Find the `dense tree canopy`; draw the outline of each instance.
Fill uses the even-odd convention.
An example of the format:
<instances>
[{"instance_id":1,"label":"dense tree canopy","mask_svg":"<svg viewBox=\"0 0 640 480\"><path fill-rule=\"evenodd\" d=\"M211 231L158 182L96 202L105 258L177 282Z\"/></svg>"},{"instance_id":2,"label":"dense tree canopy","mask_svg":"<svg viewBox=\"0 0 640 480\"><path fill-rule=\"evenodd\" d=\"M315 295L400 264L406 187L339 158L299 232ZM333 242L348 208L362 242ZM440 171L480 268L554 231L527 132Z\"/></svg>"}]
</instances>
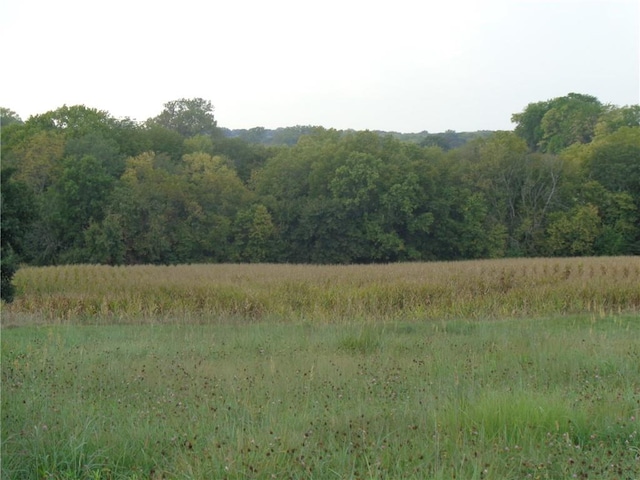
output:
<instances>
[{"instance_id":1,"label":"dense tree canopy","mask_svg":"<svg viewBox=\"0 0 640 480\"><path fill-rule=\"evenodd\" d=\"M183 99L167 102L164 106L164 110L157 116L147 121L148 126L154 125L163 127L178 133L183 137L187 138L197 135L214 135L217 131L217 125L213 113L214 108L210 101L199 98Z\"/></svg>"},{"instance_id":2,"label":"dense tree canopy","mask_svg":"<svg viewBox=\"0 0 640 480\"><path fill-rule=\"evenodd\" d=\"M0 277L1 281L0 292L2 300L11 301L14 295L14 288L12 282L12 278L16 271L24 248L24 238L34 216L33 203L33 195L27 186L15 180L13 169L3 168L0 175L1 180L0 193Z\"/></svg>"},{"instance_id":3,"label":"dense tree canopy","mask_svg":"<svg viewBox=\"0 0 640 480\"><path fill-rule=\"evenodd\" d=\"M243 131L219 129L211 102L198 98L169 101L159 115L143 123L110 117L110 113L82 106L66 106L22 121L13 111L2 107L2 143L3 177L3 261L19 250L21 260L34 264L77 262L108 263L261 262L357 263L547 255L640 254L640 107L603 105L596 97L573 93L563 97L532 103L513 115L515 131L401 135L396 133L345 131L300 126L270 131L260 128ZM22 209L28 197L31 208Z\"/></svg>"}]
</instances>

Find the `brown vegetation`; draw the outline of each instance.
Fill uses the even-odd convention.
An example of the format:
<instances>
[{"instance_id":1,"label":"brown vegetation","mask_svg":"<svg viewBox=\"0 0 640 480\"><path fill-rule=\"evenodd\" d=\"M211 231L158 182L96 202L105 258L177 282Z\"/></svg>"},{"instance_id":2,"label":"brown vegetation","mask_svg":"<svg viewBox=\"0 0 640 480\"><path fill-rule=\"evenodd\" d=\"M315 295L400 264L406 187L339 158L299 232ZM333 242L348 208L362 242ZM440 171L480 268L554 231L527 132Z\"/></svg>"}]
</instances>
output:
<instances>
[{"instance_id":1,"label":"brown vegetation","mask_svg":"<svg viewBox=\"0 0 640 480\"><path fill-rule=\"evenodd\" d=\"M640 257L600 257L561 259L521 259L348 266L274 265L203 265L111 267L85 265L20 269L16 277L18 294L14 303L3 306L3 325L22 323L28 318L47 323L119 322L126 323L142 321L209 322L221 319L239 319L308 320L328 322L362 319L392 319L499 318L594 312L601 313L636 312L640 310Z\"/></svg>"}]
</instances>

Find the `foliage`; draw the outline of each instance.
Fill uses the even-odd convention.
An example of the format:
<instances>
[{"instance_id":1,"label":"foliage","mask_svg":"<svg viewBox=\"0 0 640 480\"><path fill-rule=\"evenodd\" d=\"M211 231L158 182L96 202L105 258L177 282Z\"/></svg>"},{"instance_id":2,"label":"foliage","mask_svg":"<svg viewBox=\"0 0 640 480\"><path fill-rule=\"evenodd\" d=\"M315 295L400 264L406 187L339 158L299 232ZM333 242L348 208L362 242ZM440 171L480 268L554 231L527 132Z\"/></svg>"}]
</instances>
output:
<instances>
[{"instance_id":1,"label":"foliage","mask_svg":"<svg viewBox=\"0 0 640 480\"><path fill-rule=\"evenodd\" d=\"M276 230L269 212L265 206L260 204L257 204L239 211L236 216L233 229L234 239L234 244L237 250L237 257L235 260L246 262L264 262L269 260L269 256L273 250L271 245L275 239Z\"/></svg>"},{"instance_id":2,"label":"foliage","mask_svg":"<svg viewBox=\"0 0 640 480\"><path fill-rule=\"evenodd\" d=\"M600 219L597 207L590 204L575 207L571 210L567 212L558 212L551 221L547 229L549 250L561 255L568 256L576 256L578 255L587 256L595 254L594 247L595 241L600 233Z\"/></svg>"},{"instance_id":3,"label":"foliage","mask_svg":"<svg viewBox=\"0 0 640 480\"><path fill-rule=\"evenodd\" d=\"M18 114L12 110L4 107L0 107L0 127L4 129L4 128L13 123L22 124L22 120Z\"/></svg>"},{"instance_id":4,"label":"foliage","mask_svg":"<svg viewBox=\"0 0 640 480\"><path fill-rule=\"evenodd\" d=\"M186 138L198 135L211 135L216 133L217 129L217 122L215 121L213 113L214 109L210 101L200 98L195 98L189 99L183 98L181 99L168 102L164 105L164 109L158 116L148 120L148 125L154 125L163 127L176 132Z\"/></svg>"},{"instance_id":5,"label":"foliage","mask_svg":"<svg viewBox=\"0 0 640 480\"><path fill-rule=\"evenodd\" d=\"M596 126L596 134L601 135L615 132L617 130L623 127L636 127L640 126L640 105L632 105L628 106L620 107L609 106L600 117L597 125Z\"/></svg>"},{"instance_id":6,"label":"foliage","mask_svg":"<svg viewBox=\"0 0 640 480\"><path fill-rule=\"evenodd\" d=\"M10 302L14 299L15 290L12 282L19 265L20 255L24 248L24 238L33 218L33 198L27 186L12 178L14 173L13 169L3 168L0 175L1 180L0 197L0 242L1 248L0 255L1 269L0 274L1 280L0 291L2 300Z\"/></svg>"},{"instance_id":7,"label":"foliage","mask_svg":"<svg viewBox=\"0 0 640 480\"><path fill-rule=\"evenodd\" d=\"M591 145L590 154L585 166L593 179L598 181L610 191L626 191L638 200L640 207L640 127L622 127L613 133L599 137Z\"/></svg>"},{"instance_id":8,"label":"foliage","mask_svg":"<svg viewBox=\"0 0 640 480\"><path fill-rule=\"evenodd\" d=\"M15 170L14 179L24 183L34 195L34 219L25 235L23 261L34 264L99 262L113 264L217 262L377 263L413 260L454 260L497 257L634 254L640 253L640 107L603 105L594 96L572 93L565 96L531 104L513 116L515 131L429 134L341 131L309 126L290 127L273 131L258 127L244 131L219 130L210 101L199 98L169 101L162 112L141 125L86 106L67 106L21 121L12 111L4 109L2 164Z\"/></svg>"},{"instance_id":9,"label":"foliage","mask_svg":"<svg viewBox=\"0 0 640 480\"><path fill-rule=\"evenodd\" d=\"M59 171L61 161L64 156L65 138L61 133L53 131L39 131L21 141L8 145L3 142L3 163L16 169L15 175L17 179L22 181L28 185L36 195L42 195L54 182Z\"/></svg>"},{"instance_id":10,"label":"foliage","mask_svg":"<svg viewBox=\"0 0 640 480\"><path fill-rule=\"evenodd\" d=\"M515 132L527 141L529 147L543 152L556 153L575 143L588 143L593 138L598 120L605 110L602 104L594 96L571 93L564 97L560 97L544 102L539 102L528 105L524 112L512 115L512 121L517 124Z\"/></svg>"}]
</instances>

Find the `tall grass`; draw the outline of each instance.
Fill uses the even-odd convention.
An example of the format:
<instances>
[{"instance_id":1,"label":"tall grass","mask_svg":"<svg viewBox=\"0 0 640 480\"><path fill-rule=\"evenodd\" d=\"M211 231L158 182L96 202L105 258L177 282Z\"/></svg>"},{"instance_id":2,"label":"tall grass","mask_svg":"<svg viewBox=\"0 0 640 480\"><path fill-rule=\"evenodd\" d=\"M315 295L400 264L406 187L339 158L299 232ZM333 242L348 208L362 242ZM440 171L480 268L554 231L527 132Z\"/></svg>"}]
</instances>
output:
<instances>
[{"instance_id":1,"label":"tall grass","mask_svg":"<svg viewBox=\"0 0 640 480\"><path fill-rule=\"evenodd\" d=\"M371 322L344 324L268 323L200 325L48 326L2 329L2 478L39 479L141 479L270 478L417 479L636 478L640 468L640 327L637 315L607 317L584 315L565 318L497 321Z\"/></svg>"},{"instance_id":2,"label":"tall grass","mask_svg":"<svg viewBox=\"0 0 640 480\"><path fill-rule=\"evenodd\" d=\"M541 259L358 266L219 265L111 267L85 266L23 268L17 274L17 301L2 307L2 326L1 330L2 478L39 479L124 479L281 478L408 479L635 478L640 468L640 258Z\"/></svg>"},{"instance_id":3,"label":"tall grass","mask_svg":"<svg viewBox=\"0 0 640 480\"><path fill-rule=\"evenodd\" d=\"M132 266L126 267L91 266L71 266L21 269L16 276L18 294L15 303L3 306L4 322L21 323L30 317L60 323L104 320L109 323L180 318L184 322L209 321L213 318L300 320L330 322L371 318L381 319L506 318L556 314L637 312L640 308L640 256L610 258L540 259L496 260L447 263L443 262L358 266L247 265Z\"/></svg>"}]
</instances>

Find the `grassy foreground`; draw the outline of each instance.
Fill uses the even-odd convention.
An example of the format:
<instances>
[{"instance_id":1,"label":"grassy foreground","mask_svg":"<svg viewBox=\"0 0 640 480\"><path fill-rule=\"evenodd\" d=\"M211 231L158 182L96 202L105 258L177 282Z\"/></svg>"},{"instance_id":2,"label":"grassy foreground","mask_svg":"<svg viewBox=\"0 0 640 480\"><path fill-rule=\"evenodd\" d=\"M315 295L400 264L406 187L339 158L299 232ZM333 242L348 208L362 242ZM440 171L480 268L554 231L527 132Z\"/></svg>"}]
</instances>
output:
<instances>
[{"instance_id":1,"label":"grassy foreground","mask_svg":"<svg viewBox=\"0 0 640 480\"><path fill-rule=\"evenodd\" d=\"M267 265L147 267L77 266L19 270L17 302L2 307L1 370L2 415L1 478L38 479L243 479L247 478L366 479L545 479L575 478L636 479L640 465L640 258L602 258L598 259L548 259L340 267Z\"/></svg>"},{"instance_id":2,"label":"grassy foreground","mask_svg":"<svg viewBox=\"0 0 640 480\"><path fill-rule=\"evenodd\" d=\"M2 337L2 478L38 479L281 478L436 478L449 479L572 478L633 479L640 473L640 323L636 315L608 317L583 316L532 320L320 325L289 324L110 326L47 326L4 329Z\"/></svg>"}]
</instances>

